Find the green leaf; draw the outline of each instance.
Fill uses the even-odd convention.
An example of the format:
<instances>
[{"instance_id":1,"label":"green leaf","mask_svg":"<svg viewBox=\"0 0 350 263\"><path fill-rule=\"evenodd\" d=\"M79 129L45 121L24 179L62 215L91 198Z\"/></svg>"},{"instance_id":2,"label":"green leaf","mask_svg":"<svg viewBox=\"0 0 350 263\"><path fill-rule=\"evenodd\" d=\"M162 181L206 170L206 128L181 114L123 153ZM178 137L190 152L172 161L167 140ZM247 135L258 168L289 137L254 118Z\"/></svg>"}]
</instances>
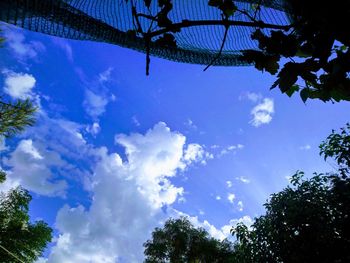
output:
<instances>
[{"instance_id":1,"label":"green leaf","mask_svg":"<svg viewBox=\"0 0 350 263\"><path fill-rule=\"evenodd\" d=\"M266 70L267 71L271 74L273 75L277 73L279 68L279 66L278 62L280 58L279 56L271 55L267 55L260 51L252 50L247 50L242 52L244 54L243 55L240 60L250 63L254 63L255 67L259 70L262 71Z\"/></svg>"},{"instance_id":2,"label":"green leaf","mask_svg":"<svg viewBox=\"0 0 350 263\"><path fill-rule=\"evenodd\" d=\"M290 89L288 89L285 93L290 97L297 91L299 91L299 85L295 84L296 85L292 85Z\"/></svg>"},{"instance_id":3,"label":"green leaf","mask_svg":"<svg viewBox=\"0 0 350 263\"><path fill-rule=\"evenodd\" d=\"M279 63L278 65L279 57L275 56L267 56L265 62L265 67L266 71L273 75L277 73L279 68Z\"/></svg>"},{"instance_id":4,"label":"green leaf","mask_svg":"<svg viewBox=\"0 0 350 263\"><path fill-rule=\"evenodd\" d=\"M282 92L283 93L290 89L295 83L297 81L299 72L299 64L292 62L287 62L289 63L285 64L281 71L279 72L278 77L278 85L280 89Z\"/></svg>"},{"instance_id":5,"label":"green leaf","mask_svg":"<svg viewBox=\"0 0 350 263\"><path fill-rule=\"evenodd\" d=\"M306 102L309 97L309 88L305 88L300 91L300 96L304 103Z\"/></svg>"}]
</instances>

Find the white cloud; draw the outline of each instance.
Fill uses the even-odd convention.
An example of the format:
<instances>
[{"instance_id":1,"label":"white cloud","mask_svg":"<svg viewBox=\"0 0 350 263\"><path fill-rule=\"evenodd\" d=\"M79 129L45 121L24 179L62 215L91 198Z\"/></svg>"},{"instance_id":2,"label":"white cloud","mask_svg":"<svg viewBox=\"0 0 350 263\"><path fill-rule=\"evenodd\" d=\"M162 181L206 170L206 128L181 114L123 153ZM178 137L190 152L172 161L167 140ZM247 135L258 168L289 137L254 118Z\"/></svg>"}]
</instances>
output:
<instances>
[{"instance_id":1,"label":"white cloud","mask_svg":"<svg viewBox=\"0 0 350 263\"><path fill-rule=\"evenodd\" d=\"M233 237L230 231L234 227L239 223L245 224L249 229L253 223L253 221L250 216L246 215L240 218L236 219L231 219L228 224L225 225L219 228L218 228L211 224L206 220L202 221L204 222L199 221L197 216L190 216L184 213L177 211L176 210L175 217L186 216L188 219L194 226L198 228L203 228L207 230L210 235L211 236L217 239L222 240L226 238L233 241Z\"/></svg>"},{"instance_id":2,"label":"white cloud","mask_svg":"<svg viewBox=\"0 0 350 263\"><path fill-rule=\"evenodd\" d=\"M88 164L92 162L90 158L91 153L90 153L92 146L87 143L82 134L86 127L87 126L63 119L55 118L51 118L46 115L45 111L40 111L37 115L36 125L27 129L24 136L31 139L36 145L40 145L42 148L46 148L58 154L71 163L75 164L77 160L81 161L87 159ZM74 176L73 170L70 175ZM72 168L67 165L66 168Z\"/></svg>"},{"instance_id":3,"label":"white cloud","mask_svg":"<svg viewBox=\"0 0 350 263\"><path fill-rule=\"evenodd\" d=\"M87 78L84 76L82 77L84 84L88 86L85 91L85 98L83 102L83 106L88 115L92 117L94 121L97 121L100 116L106 111L106 107L108 103L116 100L116 96L113 94L111 94L106 86L107 83L111 81L111 73L114 68L109 68L102 72L92 81L87 81ZM80 75L84 75L82 72Z\"/></svg>"},{"instance_id":4,"label":"white cloud","mask_svg":"<svg viewBox=\"0 0 350 263\"><path fill-rule=\"evenodd\" d=\"M172 219L173 218L186 217L191 223L194 227L199 228L204 228L210 235L211 236L217 239L222 240L231 236L230 232L226 233L225 234L222 230L217 228L206 220L202 221L204 222L199 221L198 217L196 216L190 216L187 214L173 209L170 211ZM225 228L226 226L222 227Z\"/></svg>"},{"instance_id":5,"label":"white cloud","mask_svg":"<svg viewBox=\"0 0 350 263\"><path fill-rule=\"evenodd\" d=\"M214 198L217 200L221 200L221 196L218 195Z\"/></svg>"},{"instance_id":6,"label":"white cloud","mask_svg":"<svg viewBox=\"0 0 350 263\"><path fill-rule=\"evenodd\" d=\"M233 203L235 198L235 194L231 193L229 193L227 197L227 200L231 203Z\"/></svg>"},{"instance_id":7,"label":"white cloud","mask_svg":"<svg viewBox=\"0 0 350 263\"><path fill-rule=\"evenodd\" d=\"M206 164L207 160L212 159L213 159L213 155L210 153L204 150L203 146L193 143L188 145L186 150L185 151L183 159L185 163L189 164L194 163L200 163L204 165Z\"/></svg>"},{"instance_id":8,"label":"white cloud","mask_svg":"<svg viewBox=\"0 0 350 263\"><path fill-rule=\"evenodd\" d=\"M267 124L271 122L273 113L274 113L274 103L273 99L269 98L264 98L262 102L254 107L251 112L251 115L253 115L253 119L250 122L253 126L258 127L262 125L263 124Z\"/></svg>"},{"instance_id":9,"label":"white cloud","mask_svg":"<svg viewBox=\"0 0 350 263\"><path fill-rule=\"evenodd\" d=\"M307 144L303 146L301 146L298 148L301 150L306 150L306 151L311 149L311 145Z\"/></svg>"},{"instance_id":10,"label":"white cloud","mask_svg":"<svg viewBox=\"0 0 350 263\"><path fill-rule=\"evenodd\" d=\"M187 166L199 160L197 154L190 154L190 149L186 158L186 151L192 147L198 150L197 146L185 146L186 139L184 135L170 130L165 123L159 123L144 134L134 133L129 135L121 134L115 137L115 142L125 148L125 160L118 153L109 153L105 147L96 148L86 142L81 132L86 126L62 119L50 119L42 111L37 126L29 129L28 133L33 139L23 140L24 146L18 146L7 161L6 165L11 164L11 181L18 179L20 183L29 186L33 192L44 194L43 189L47 189L47 183L57 184L58 180L52 177L51 168L59 169L68 166L67 170L74 170L71 164L67 163L70 158L84 162L88 160L93 173L86 176L85 187L91 193L91 204L88 208L80 205L73 207L66 205L58 212L55 225L59 233L47 259L41 259L41 262L57 263L64 262L68 263L107 262L142 262L143 256L143 249L142 245L150 236L151 231L167 218L173 204L183 198L184 189L173 184L171 178L184 171ZM212 236L222 239L226 237L222 228L218 229L206 221L197 223L206 228ZM38 174L42 175L31 179L30 182L26 181L29 177L22 176L26 172ZM44 182L42 187L34 186L33 182L37 183ZM44 167L44 170L35 170L31 167ZM75 172L65 173L76 177ZM59 156L65 156L66 162ZM13 176L16 172L20 177ZM192 160L185 163L185 159ZM57 188L55 193L60 193Z\"/></svg>"},{"instance_id":11,"label":"white cloud","mask_svg":"<svg viewBox=\"0 0 350 263\"><path fill-rule=\"evenodd\" d=\"M5 93L16 99L24 99L33 97L32 90L35 86L36 82L36 80L32 75L25 73L17 73L10 71L3 71L5 78L4 84L5 84L3 88Z\"/></svg>"},{"instance_id":12,"label":"white cloud","mask_svg":"<svg viewBox=\"0 0 350 263\"><path fill-rule=\"evenodd\" d=\"M226 181L226 184L228 188L231 188L232 186L232 182L230 181Z\"/></svg>"},{"instance_id":13,"label":"white cloud","mask_svg":"<svg viewBox=\"0 0 350 263\"><path fill-rule=\"evenodd\" d=\"M237 203L238 209L239 211L243 211L244 206L242 201L238 201Z\"/></svg>"},{"instance_id":14,"label":"white cloud","mask_svg":"<svg viewBox=\"0 0 350 263\"><path fill-rule=\"evenodd\" d=\"M106 96L102 94L98 94L88 89L86 89L85 94L85 99L83 104L87 113L93 118L95 119L101 115L105 112L106 105L108 104L109 100Z\"/></svg>"},{"instance_id":15,"label":"white cloud","mask_svg":"<svg viewBox=\"0 0 350 263\"><path fill-rule=\"evenodd\" d=\"M99 81L100 83L107 82L111 80L111 74L113 70L112 66L111 68L110 66L108 69L103 72L102 71L99 75Z\"/></svg>"},{"instance_id":16,"label":"white cloud","mask_svg":"<svg viewBox=\"0 0 350 263\"><path fill-rule=\"evenodd\" d=\"M241 181L241 182L246 184L250 183L250 180L247 178L243 176L239 176L241 177L237 177L234 179Z\"/></svg>"},{"instance_id":17,"label":"white cloud","mask_svg":"<svg viewBox=\"0 0 350 263\"><path fill-rule=\"evenodd\" d=\"M95 136L100 132L101 128L98 122L95 122L91 125L87 126L86 131L90 133L91 135Z\"/></svg>"},{"instance_id":18,"label":"white cloud","mask_svg":"<svg viewBox=\"0 0 350 263\"><path fill-rule=\"evenodd\" d=\"M255 103L261 100L263 97L261 93L249 92L245 92L241 94L238 98L240 101L243 100L248 100L254 103Z\"/></svg>"},{"instance_id":19,"label":"white cloud","mask_svg":"<svg viewBox=\"0 0 350 263\"><path fill-rule=\"evenodd\" d=\"M262 99L262 95L260 93L248 92L247 92L246 96L248 100L253 101L251 102L256 102Z\"/></svg>"},{"instance_id":20,"label":"white cloud","mask_svg":"<svg viewBox=\"0 0 350 263\"><path fill-rule=\"evenodd\" d=\"M45 47L42 43L38 41L34 41L26 42L25 40L25 36L17 29L13 27L7 27L4 31L5 36L6 40L6 43L16 56L23 59L31 58L36 58L40 52L44 52L46 48Z\"/></svg>"},{"instance_id":21,"label":"white cloud","mask_svg":"<svg viewBox=\"0 0 350 263\"><path fill-rule=\"evenodd\" d=\"M217 155L218 159L219 158L230 153L234 153L234 154L239 150L243 149L245 147L241 144L236 144L238 145L230 145L221 150Z\"/></svg>"},{"instance_id":22,"label":"white cloud","mask_svg":"<svg viewBox=\"0 0 350 263\"><path fill-rule=\"evenodd\" d=\"M185 164L183 162L185 138L182 134L170 131L165 123L159 123L143 135L136 133L128 135L121 134L116 136L116 142L125 148L126 159L123 161L117 153L108 153L106 148L94 149L94 154L98 161L93 171L94 175L91 179L92 202L90 208L65 206L58 213L56 223L59 233L56 244L51 251L48 262L81 262L117 262L121 261L132 262L141 262L143 257L142 243L149 238L150 232L167 216L162 211L163 207L171 206L183 193L183 189L172 184L170 178L176 176L177 172L182 169Z\"/></svg>"},{"instance_id":23,"label":"white cloud","mask_svg":"<svg viewBox=\"0 0 350 263\"><path fill-rule=\"evenodd\" d=\"M64 168L67 164L58 154L45 148L38 143L34 143L31 139L26 140L21 140L14 151L10 155L10 157L4 159L4 164L9 167L7 179L3 185L1 186L2 190L7 190L10 188L20 185L27 189L42 195L55 196L64 196L67 185L66 181L55 179L54 173L51 171L54 169L59 170Z\"/></svg>"}]
</instances>

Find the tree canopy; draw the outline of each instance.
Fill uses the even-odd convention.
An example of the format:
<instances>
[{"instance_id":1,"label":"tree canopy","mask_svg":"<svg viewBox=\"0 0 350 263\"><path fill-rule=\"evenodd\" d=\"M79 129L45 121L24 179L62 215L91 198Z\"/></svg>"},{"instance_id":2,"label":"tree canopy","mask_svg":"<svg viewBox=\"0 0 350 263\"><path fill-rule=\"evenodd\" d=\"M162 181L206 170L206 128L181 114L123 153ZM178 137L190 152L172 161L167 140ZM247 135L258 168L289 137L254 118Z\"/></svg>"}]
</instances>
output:
<instances>
[{"instance_id":1,"label":"tree canopy","mask_svg":"<svg viewBox=\"0 0 350 263\"><path fill-rule=\"evenodd\" d=\"M350 254L348 250L350 244L350 179L331 175L318 174L310 179L303 179L304 174L298 171L291 179L292 184L280 192L272 195L269 202L265 204L266 211L265 215L256 218L251 231L244 225L237 226L233 231L238 239L235 249L240 256L241 262L350 262Z\"/></svg>"},{"instance_id":2,"label":"tree canopy","mask_svg":"<svg viewBox=\"0 0 350 263\"><path fill-rule=\"evenodd\" d=\"M46 246L51 240L52 229L43 221L38 221L34 223L31 223L28 213L31 197L26 189L16 188L5 194L4 193L0 194L0 262L4 262L8 263L12 262L16 263L21 262L34 262L42 253Z\"/></svg>"},{"instance_id":3,"label":"tree canopy","mask_svg":"<svg viewBox=\"0 0 350 263\"><path fill-rule=\"evenodd\" d=\"M320 146L320 154L326 159L332 156L339 165L338 169L335 173L315 174L311 179L305 179L304 173L299 171L291 177L291 185L280 192L271 195L270 199L265 205L266 211L265 215L256 218L251 230L242 224L237 226L233 231L238 240L235 245L237 252L240 256L241 262L350 262L350 253L348 249L350 245L350 196L349 149L350 127L348 123L345 128L342 128L340 134L333 131Z\"/></svg>"},{"instance_id":4,"label":"tree canopy","mask_svg":"<svg viewBox=\"0 0 350 263\"><path fill-rule=\"evenodd\" d=\"M178 219L170 219L166 221L164 227L155 229L152 234L152 239L147 241L144 245L145 249L145 262L149 263L178 262L188 263L203 262L221 263L228 262L232 262L233 258L233 244L226 240L220 241L210 236L206 230L202 228L195 228L186 217L182 217Z\"/></svg>"}]
</instances>

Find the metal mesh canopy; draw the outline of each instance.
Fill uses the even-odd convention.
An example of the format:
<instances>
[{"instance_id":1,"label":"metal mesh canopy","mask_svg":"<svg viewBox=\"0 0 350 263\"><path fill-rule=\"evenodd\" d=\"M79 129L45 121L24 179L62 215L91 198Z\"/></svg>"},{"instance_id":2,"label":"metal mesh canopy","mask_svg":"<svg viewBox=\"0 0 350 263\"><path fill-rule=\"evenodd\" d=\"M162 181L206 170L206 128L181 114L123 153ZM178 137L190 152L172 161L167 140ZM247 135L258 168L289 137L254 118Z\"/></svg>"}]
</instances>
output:
<instances>
[{"instance_id":1,"label":"metal mesh canopy","mask_svg":"<svg viewBox=\"0 0 350 263\"><path fill-rule=\"evenodd\" d=\"M80 40L87 40L110 43L144 52L146 51L144 38L129 35L127 30L135 30L135 23L132 13L132 0L7 0L0 0L0 20L30 30L65 38ZM166 47L155 44L153 40L150 44L150 54L156 56L180 62L200 64L210 64L216 56L222 43L225 27L221 25L203 25L184 28L175 35L177 47ZM230 27L221 56L215 61L214 65L245 65L246 63L238 58L243 50L252 49L257 49L257 42L250 38L256 27L235 25ZM208 5L208 0L172 0L173 7L168 16L173 23L179 23L185 20L222 20L221 11ZM251 15L255 15L251 4L262 4L257 19L276 25L286 25L290 24L283 0L241 0L235 2L238 9L247 11ZM149 10L144 4L144 0L136 0L134 5L140 12L149 13L157 13L159 8L156 0L152 1ZM249 18L242 13L236 12L229 20L247 22ZM141 17L140 22L142 27L146 28L150 26L151 20ZM269 29L264 29L265 33L269 34Z\"/></svg>"}]
</instances>

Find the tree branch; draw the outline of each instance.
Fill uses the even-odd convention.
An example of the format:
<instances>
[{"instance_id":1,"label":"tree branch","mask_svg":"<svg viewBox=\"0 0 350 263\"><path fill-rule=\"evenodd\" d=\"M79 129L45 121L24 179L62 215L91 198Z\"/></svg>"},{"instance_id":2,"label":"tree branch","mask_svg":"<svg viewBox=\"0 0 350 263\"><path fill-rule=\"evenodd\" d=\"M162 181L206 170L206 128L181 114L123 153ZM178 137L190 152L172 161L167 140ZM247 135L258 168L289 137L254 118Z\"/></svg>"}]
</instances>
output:
<instances>
[{"instance_id":1,"label":"tree branch","mask_svg":"<svg viewBox=\"0 0 350 263\"><path fill-rule=\"evenodd\" d=\"M229 20L225 21L221 20L183 20L182 22L178 23L174 23L170 25L165 28L152 32L148 35L152 38L156 36L158 36L171 31L177 31L182 28L190 27L195 26L218 25L227 26L225 25L232 26L244 26L251 27L268 28L273 29L284 30L286 31L290 29L293 25L280 25L264 23L263 21L252 22L240 21L235 21Z\"/></svg>"},{"instance_id":2,"label":"tree branch","mask_svg":"<svg viewBox=\"0 0 350 263\"><path fill-rule=\"evenodd\" d=\"M206 67L203 71L206 71L209 67L213 65L218 58L220 57L225 44L228 33L229 27L231 26L226 25L225 27L225 31L222 43L219 51L217 55Z\"/></svg>"}]
</instances>

